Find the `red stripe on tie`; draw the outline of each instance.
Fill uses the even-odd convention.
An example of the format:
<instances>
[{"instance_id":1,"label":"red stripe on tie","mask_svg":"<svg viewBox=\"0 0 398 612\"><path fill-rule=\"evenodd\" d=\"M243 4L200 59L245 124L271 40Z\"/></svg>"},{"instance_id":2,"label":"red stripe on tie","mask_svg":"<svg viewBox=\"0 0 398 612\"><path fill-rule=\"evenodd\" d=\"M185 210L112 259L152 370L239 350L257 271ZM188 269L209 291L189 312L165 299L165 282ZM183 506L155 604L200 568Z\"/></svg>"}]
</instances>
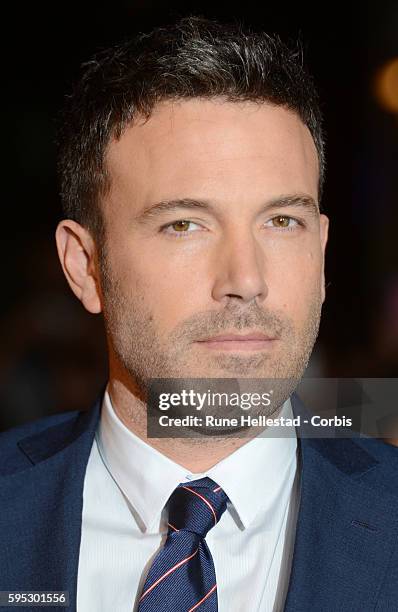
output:
<instances>
[{"instance_id":1,"label":"red stripe on tie","mask_svg":"<svg viewBox=\"0 0 398 612\"><path fill-rule=\"evenodd\" d=\"M204 502L209 508L213 514L215 522L215 525L217 522L217 517L214 509L208 500L200 494L193 489L189 488L190 487L183 486L182 488L187 490L194 494L204 501Z\"/></svg>"},{"instance_id":2,"label":"red stripe on tie","mask_svg":"<svg viewBox=\"0 0 398 612\"><path fill-rule=\"evenodd\" d=\"M144 597L148 594L162 581L169 575L181 566L186 563L195 556L198 552L199 548L197 548L195 552L193 554L186 558L176 564L166 572L149 587L141 596L139 600L140 603Z\"/></svg>"},{"instance_id":3,"label":"red stripe on tie","mask_svg":"<svg viewBox=\"0 0 398 612\"><path fill-rule=\"evenodd\" d=\"M166 524L174 530L174 531L178 532L180 530L178 529L173 525L169 523Z\"/></svg>"},{"instance_id":4,"label":"red stripe on tie","mask_svg":"<svg viewBox=\"0 0 398 612\"><path fill-rule=\"evenodd\" d=\"M216 492L219 492L221 490L221 486L220 486L218 487L217 487L214 489L213 490L214 494Z\"/></svg>"},{"instance_id":5,"label":"red stripe on tie","mask_svg":"<svg viewBox=\"0 0 398 612\"><path fill-rule=\"evenodd\" d=\"M197 608L214 592L217 587L217 584L215 584L209 592L196 604L187 611L190 612L191 612Z\"/></svg>"}]
</instances>

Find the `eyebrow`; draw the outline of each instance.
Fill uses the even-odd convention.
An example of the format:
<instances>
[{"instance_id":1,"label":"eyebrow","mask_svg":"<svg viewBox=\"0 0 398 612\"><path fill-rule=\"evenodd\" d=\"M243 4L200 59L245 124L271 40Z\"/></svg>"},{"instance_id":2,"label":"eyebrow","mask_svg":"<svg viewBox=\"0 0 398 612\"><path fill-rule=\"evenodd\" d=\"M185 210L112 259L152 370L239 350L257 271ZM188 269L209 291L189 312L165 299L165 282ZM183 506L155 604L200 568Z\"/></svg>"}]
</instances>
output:
<instances>
[{"instance_id":1,"label":"eyebrow","mask_svg":"<svg viewBox=\"0 0 398 612\"><path fill-rule=\"evenodd\" d=\"M183 199L164 200L148 206L141 211L134 219L140 223L144 223L166 212L174 212L182 209L187 210L200 210L211 213L217 214L217 210L211 202L204 200L198 200L190 198L181 198ZM290 195L283 195L272 199L266 202L260 209L259 214L278 208L278 209L292 206L301 207L313 215L317 215L320 213L318 204L312 197L306 194L294 194Z\"/></svg>"}]
</instances>

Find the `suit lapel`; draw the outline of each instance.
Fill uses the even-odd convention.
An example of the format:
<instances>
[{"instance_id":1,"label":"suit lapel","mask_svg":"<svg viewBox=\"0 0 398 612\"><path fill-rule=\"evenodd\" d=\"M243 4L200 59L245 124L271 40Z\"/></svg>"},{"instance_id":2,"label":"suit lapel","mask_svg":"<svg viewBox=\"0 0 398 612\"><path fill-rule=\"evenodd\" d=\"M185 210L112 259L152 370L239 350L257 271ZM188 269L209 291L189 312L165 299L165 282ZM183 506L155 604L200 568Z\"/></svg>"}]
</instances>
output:
<instances>
[{"instance_id":1,"label":"suit lapel","mask_svg":"<svg viewBox=\"0 0 398 612\"><path fill-rule=\"evenodd\" d=\"M100 401L91 411L72 415L70 419L33 436L22 440L17 444L33 465L1 479L2 510L1 529L3 544L6 554L2 562L1 588L9 590L19 589L41 591L69 591L70 610L76 610L76 587L81 531L84 477L100 411Z\"/></svg>"},{"instance_id":2,"label":"suit lapel","mask_svg":"<svg viewBox=\"0 0 398 612\"><path fill-rule=\"evenodd\" d=\"M378 595L386 578L387 568L397 543L398 525L398 499L393 490L388 490L388 468L394 481L393 466L378 461L366 451L361 442L350 439L320 439L300 438L302 471L301 476L301 494L290 581L284 612L297 612L342 610L358 611L375 610ZM296 414L301 411L296 402L294 409Z\"/></svg>"}]
</instances>

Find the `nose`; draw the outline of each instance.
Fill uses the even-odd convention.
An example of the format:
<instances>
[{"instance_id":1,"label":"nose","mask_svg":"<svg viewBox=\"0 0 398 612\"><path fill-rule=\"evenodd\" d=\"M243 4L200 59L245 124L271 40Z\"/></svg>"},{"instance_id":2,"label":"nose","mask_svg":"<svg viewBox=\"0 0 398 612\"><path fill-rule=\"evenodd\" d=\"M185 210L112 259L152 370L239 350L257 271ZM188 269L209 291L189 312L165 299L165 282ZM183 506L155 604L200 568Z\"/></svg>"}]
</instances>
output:
<instances>
[{"instance_id":1,"label":"nose","mask_svg":"<svg viewBox=\"0 0 398 612\"><path fill-rule=\"evenodd\" d=\"M220 302L225 302L232 298L238 299L246 303L254 300L263 301L269 292L265 280L265 258L264 251L252 232L239 230L224 236L216 256L215 267L216 271L212 294L213 299Z\"/></svg>"}]
</instances>

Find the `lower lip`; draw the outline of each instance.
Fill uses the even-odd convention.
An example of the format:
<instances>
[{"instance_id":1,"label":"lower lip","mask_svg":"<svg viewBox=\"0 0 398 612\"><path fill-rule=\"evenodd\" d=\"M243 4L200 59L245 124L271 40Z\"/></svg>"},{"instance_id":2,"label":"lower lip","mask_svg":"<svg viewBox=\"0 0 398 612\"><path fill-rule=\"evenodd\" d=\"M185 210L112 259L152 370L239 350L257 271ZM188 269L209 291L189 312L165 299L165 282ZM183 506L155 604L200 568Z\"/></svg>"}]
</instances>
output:
<instances>
[{"instance_id":1,"label":"lower lip","mask_svg":"<svg viewBox=\"0 0 398 612\"><path fill-rule=\"evenodd\" d=\"M274 344L276 340L262 340L245 340L211 341L212 340L199 342L200 345L211 350L234 351L254 351L270 349Z\"/></svg>"}]
</instances>

